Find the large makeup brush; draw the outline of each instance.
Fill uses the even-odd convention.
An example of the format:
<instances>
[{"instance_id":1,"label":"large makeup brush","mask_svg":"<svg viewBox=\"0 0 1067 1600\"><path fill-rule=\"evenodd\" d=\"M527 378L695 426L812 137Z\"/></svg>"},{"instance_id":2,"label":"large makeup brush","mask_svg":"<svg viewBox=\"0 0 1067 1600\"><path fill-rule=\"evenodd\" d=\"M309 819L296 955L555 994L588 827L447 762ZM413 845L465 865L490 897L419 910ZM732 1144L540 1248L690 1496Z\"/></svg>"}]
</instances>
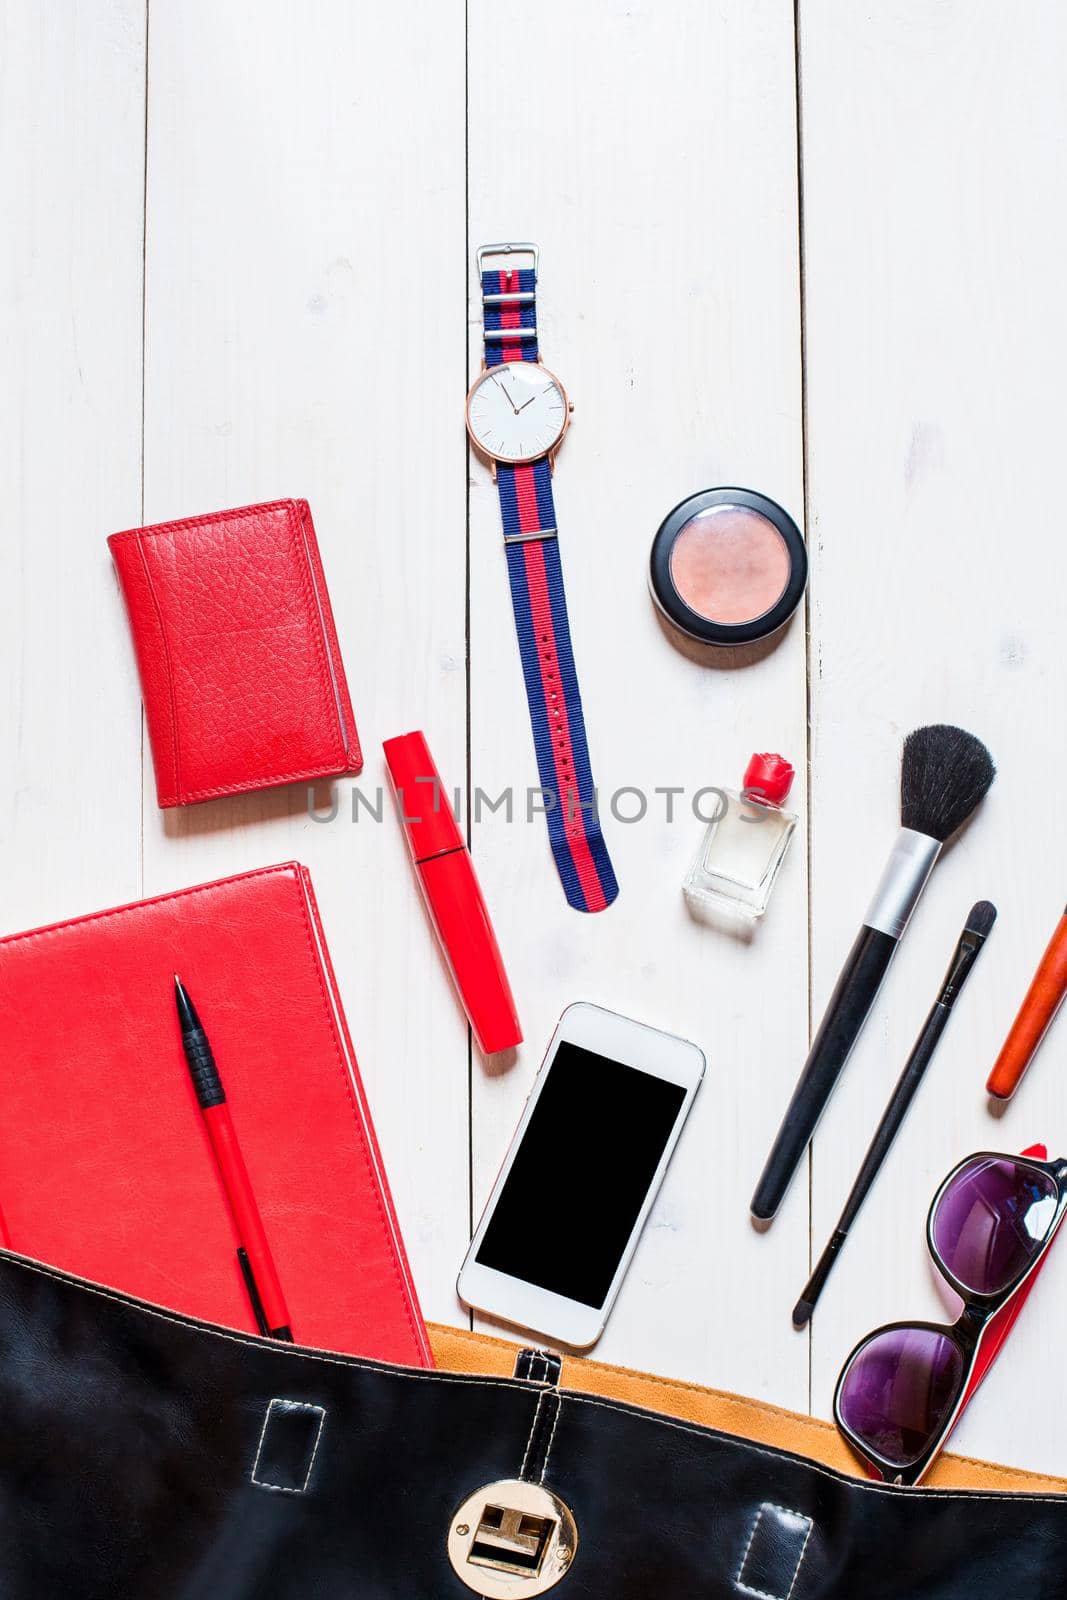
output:
<instances>
[{"instance_id":1,"label":"large makeup brush","mask_svg":"<svg viewBox=\"0 0 1067 1600\"><path fill-rule=\"evenodd\" d=\"M861 930L846 961L753 1198L750 1208L754 1219L765 1223L775 1216L873 1004L898 945L945 841L962 827L988 791L996 769L986 747L973 734L949 725L931 725L914 730L904 741L901 772L901 829Z\"/></svg>"}]
</instances>

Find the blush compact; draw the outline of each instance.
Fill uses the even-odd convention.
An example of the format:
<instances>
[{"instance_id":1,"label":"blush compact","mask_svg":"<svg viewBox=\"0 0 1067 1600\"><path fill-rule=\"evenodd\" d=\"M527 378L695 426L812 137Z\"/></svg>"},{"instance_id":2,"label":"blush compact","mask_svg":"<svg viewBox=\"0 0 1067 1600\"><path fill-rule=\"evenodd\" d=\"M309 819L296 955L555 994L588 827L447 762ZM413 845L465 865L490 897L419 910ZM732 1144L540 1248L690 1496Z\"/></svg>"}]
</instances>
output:
<instances>
[{"instance_id":1,"label":"blush compact","mask_svg":"<svg viewBox=\"0 0 1067 1600\"><path fill-rule=\"evenodd\" d=\"M702 491L684 500L669 513L656 534L651 551L650 584L656 604L670 623L689 637L709 645L730 647L760 641L780 629L796 610L806 587L808 564L805 542L795 522L782 507L761 493L739 488L719 488Z\"/></svg>"}]
</instances>

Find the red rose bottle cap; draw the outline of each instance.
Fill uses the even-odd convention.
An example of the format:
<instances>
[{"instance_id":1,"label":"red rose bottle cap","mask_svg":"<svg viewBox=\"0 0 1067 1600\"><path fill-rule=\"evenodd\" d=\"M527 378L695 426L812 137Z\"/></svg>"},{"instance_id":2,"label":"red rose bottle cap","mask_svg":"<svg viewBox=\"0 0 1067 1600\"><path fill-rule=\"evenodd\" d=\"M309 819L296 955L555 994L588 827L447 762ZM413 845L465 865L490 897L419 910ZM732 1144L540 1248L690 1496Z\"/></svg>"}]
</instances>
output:
<instances>
[{"instance_id":1,"label":"red rose bottle cap","mask_svg":"<svg viewBox=\"0 0 1067 1600\"><path fill-rule=\"evenodd\" d=\"M795 774L792 764L779 754L763 753L753 755L744 773L743 789L747 797L759 803L778 806L782 805L789 795Z\"/></svg>"}]
</instances>

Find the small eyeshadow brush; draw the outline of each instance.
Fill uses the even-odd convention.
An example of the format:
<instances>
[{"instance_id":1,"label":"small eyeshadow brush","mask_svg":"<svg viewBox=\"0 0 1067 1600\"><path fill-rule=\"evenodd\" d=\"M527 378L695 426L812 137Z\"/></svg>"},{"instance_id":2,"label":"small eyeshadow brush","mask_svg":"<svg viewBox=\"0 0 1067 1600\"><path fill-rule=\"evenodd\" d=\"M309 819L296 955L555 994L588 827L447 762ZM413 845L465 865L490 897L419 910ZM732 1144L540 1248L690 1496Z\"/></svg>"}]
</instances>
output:
<instances>
[{"instance_id":1,"label":"small eyeshadow brush","mask_svg":"<svg viewBox=\"0 0 1067 1600\"><path fill-rule=\"evenodd\" d=\"M810 1321L814 1309L852 1226L903 1123L947 1025L951 1012L996 920L997 911L990 901L980 901L972 907L939 993L907 1061L874 1136L835 1229L793 1312L793 1325L800 1330Z\"/></svg>"},{"instance_id":2,"label":"small eyeshadow brush","mask_svg":"<svg viewBox=\"0 0 1067 1600\"><path fill-rule=\"evenodd\" d=\"M904 741L901 769L901 828L864 923L843 968L752 1201L750 1210L755 1221L767 1223L775 1216L870 1011L917 902L946 841L963 826L988 791L996 772L987 747L973 735L954 726L932 725L913 730Z\"/></svg>"}]
</instances>

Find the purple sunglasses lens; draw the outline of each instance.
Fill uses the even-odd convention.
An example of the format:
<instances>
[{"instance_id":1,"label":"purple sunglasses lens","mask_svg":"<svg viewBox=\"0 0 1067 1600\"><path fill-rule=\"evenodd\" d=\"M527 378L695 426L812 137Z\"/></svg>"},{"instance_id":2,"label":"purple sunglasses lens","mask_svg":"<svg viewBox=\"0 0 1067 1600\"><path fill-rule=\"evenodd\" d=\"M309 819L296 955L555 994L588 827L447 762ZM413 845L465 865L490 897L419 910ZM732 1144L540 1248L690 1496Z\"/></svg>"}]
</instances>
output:
<instances>
[{"instance_id":1,"label":"purple sunglasses lens","mask_svg":"<svg viewBox=\"0 0 1067 1600\"><path fill-rule=\"evenodd\" d=\"M933 1218L931 1231L935 1248L952 1275L969 1290L980 1295L996 1295L1015 1283L1039 1254L1055 1219L1059 1192L1055 1181L1046 1173L1020 1160L980 1157L965 1163L944 1191Z\"/></svg>"},{"instance_id":2,"label":"purple sunglasses lens","mask_svg":"<svg viewBox=\"0 0 1067 1600\"><path fill-rule=\"evenodd\" d=\"M964 1370L963 1356L952 1339L932 1329L914 1327L893 1329L874 1335L861 1349L848 1368L838 1396L838 1414L845 1427L880 1459L902 1469L916 1463L938 1442L960 1395Z\"/></svg>"}]
</instances>

